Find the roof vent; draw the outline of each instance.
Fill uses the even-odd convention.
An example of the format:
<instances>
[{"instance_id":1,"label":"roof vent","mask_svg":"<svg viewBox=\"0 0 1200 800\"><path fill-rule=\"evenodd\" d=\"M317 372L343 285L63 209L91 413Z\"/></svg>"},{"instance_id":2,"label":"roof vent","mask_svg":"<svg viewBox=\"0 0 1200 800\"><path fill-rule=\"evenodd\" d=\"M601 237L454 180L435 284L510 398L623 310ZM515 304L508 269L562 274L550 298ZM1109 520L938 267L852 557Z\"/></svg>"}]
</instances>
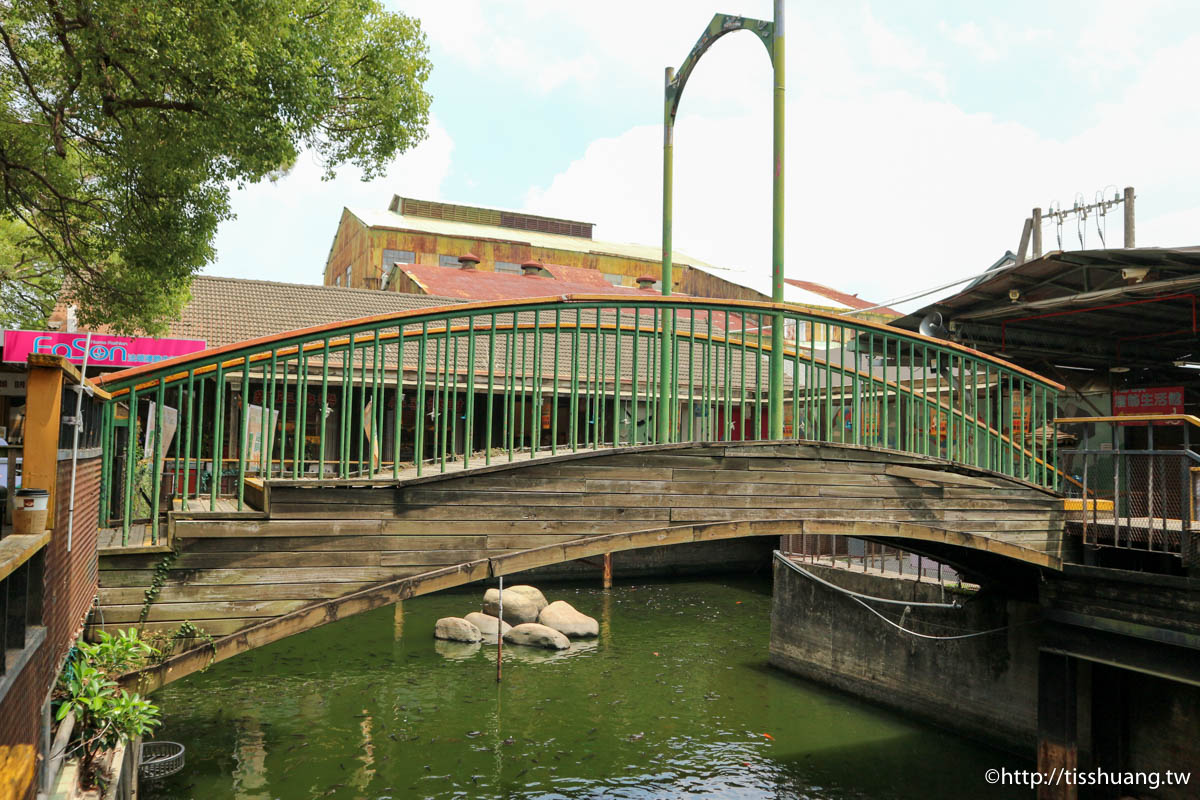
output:
<instances>
[{"instance_id":1,"label":"roof vent","mask_svg":"<svg viewBox=\"0 0 1200 800\"><path fill-rule=\"evenodd\" d=\"M636 281L640 289L653 289L656 279L652 276L644 275L636 278Z\"/></svg>"},{"instance_id":2,"label":"roof vent","mask_svg":"<svg viewBox=\"0 0 1200 800\"><path fill-rule=\"evenodd\" d=\"M476 255L470 252L460 256L458 260L463 270L474 270L481 259Z\"/></svg>"},{"instance_id":3,"label":"roof vent","mask_svg":"<svg viewBox=\"0 0 1200 800\"><path fill-rule=\"evenodd\" d=\"M521 264L521 268L524 276L541 276L545 273L541 262L534 260L530 260Z\"/></svg>"}]
</instances>

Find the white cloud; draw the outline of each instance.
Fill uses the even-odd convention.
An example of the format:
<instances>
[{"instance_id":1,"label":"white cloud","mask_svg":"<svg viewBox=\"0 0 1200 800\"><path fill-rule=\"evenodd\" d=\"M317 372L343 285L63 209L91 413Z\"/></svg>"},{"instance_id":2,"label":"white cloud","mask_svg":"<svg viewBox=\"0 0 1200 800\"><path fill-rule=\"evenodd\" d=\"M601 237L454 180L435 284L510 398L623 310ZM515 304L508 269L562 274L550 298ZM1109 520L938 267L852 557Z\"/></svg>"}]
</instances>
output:
<instances>
[{"instance_id":1,"label":"white cloud","mask_svg":"<svg viewBox=\"0 0 1200 800\"><path fill-rule=\"evenodd\" d=\"M885 71L898 71L915 77L927 83L935 89L939 96L945 96L947 89L947 82L942 67L931 58L923 47L891 30L875 19L868 9L864 9L862 27L869 53L874 64Z\"/></svg>"},{"instance_id":2,"label":"white cloud","mask_svg":"<svg viewBox=\"0 0 1200 800\"><path fill-rule=\"evenodd\" d=\"M1193 201L1200 163L1179 156L1192 150L1200 119L1200 97L1180 92L1169 75L1200 74L1200 37L1151 53L1140 76L1125 93L1100 108L1096 125L1059 138L986 114L971 114L946 101L878 87L861 75L826 70L815 92L793 65L788 84L799 88L789 96L786 235L788 275L831 284L878 301L979 271L1017 244L1023 221L1034 204L1046 207L1055 196L1068 205L1077 190L1089 197L1102 184L1138 186L1139 245L1180 245L1200 240L1200 209L1167 212L1183 196ZM681 118L676 128L674 242L677 249L718 265L746 269L763 281L770 270L770 109L765 101L733 114ZM529 210L598 221L597 238L654 242L660 238L661 127L642 126L592 144L548 184L530 189L525 198ZM877 30L883 58L918 74L932 66ZM1119 214L1108 228L1109 244L1121 242ZM1068 249L1077 245L1073 228L1064 235ZM1046 247L1053 247L1054 231L1046 228ZM1087 244L1099 245L1093 230Z\"/></svg>"},{"instance_id":3,"label":"white cloud","mask_svg":"<svg viewBox=\"0 0 1200 800\"><path fill-rule=\"evenodd\" d=\"M386 208L392 194L399 193L430 199L440 199L442 185L450 169L454 141L435 117L428 126L428 138L411 151L398 157L383 177L363 183L360 170L345 166L333 180L322 180L322 169L310 153L302 154L291 172L276 182L264 181L233 192L231 203L237 218L223 224L216 233L216 262L203 271L208 274L303 283L321 283L323 269L343 207ZM313 252L313 240L321 241L319 252ZM313 231L325 231L324 237L316 238Z\"/></svg>"},{"instance_id":4,"label":"white cloud","mask_svg":"<svg viewBox=\"0 0 1200 800\"><path fill-rule=\"evenodd\" d=\"M1049 29L1032 27L1016 28L1004 22L994 21L981 25L973 21L968 21L955 25L942 21L938 25L938 31L950 41L970 51L974 57L983 62L997 62L1011 55L1011 50L1016 47L1034 45L1042 46L1053 38L1053 33Z\"/></svg>"}]
</instances>

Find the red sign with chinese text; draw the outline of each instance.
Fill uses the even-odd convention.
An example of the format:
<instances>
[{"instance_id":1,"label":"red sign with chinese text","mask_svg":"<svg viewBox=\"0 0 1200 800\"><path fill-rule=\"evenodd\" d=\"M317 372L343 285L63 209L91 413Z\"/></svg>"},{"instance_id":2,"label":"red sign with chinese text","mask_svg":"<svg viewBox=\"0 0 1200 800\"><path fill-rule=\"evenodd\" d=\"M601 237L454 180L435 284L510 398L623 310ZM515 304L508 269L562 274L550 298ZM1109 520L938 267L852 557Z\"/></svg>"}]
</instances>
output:
<instances>
[{"instance_id":1,"label":"red sign with chinese text","mask_svg":"<svg viewBox=\"0 0 1200 800\"><path fill-rule=\"evenodd\" d=\"M1113 392L1112 403L1114 416L1158 414L1184 414L1184 386L1137 389L1118 390ZM1119 425L1131 425L1140 423L1123 422ZM1179 424L1176 422L1162 422L1154 424Z\"/></svg>"}]
</instances>

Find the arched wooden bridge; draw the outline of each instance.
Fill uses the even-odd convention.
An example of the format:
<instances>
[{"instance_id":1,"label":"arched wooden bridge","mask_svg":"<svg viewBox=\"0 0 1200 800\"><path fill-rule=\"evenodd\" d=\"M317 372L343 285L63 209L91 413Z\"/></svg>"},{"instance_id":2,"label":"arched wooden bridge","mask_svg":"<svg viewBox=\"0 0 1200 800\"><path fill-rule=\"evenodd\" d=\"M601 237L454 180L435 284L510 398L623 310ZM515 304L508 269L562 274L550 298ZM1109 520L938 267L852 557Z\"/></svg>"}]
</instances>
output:
<instances>
[{"instance_id":1,"label":"arched wooden bridge","mask_svg":"<svg viewBox=\"0 0 1200 800\"><path fill-rule=\"evenodd\" d=\"M740 537L816 533L902 540L905 547L980 568L992 563L1056 569L1061 555L1062 501L1055 493L1054 438L1045 435L1060 386L963 347L877 326L770 304L668 298L574 297L425 310L296 332L114 374L104 384L114 394L105 411L103 507L113 526L101 558L100 625L176 628L186 619L219 637L215 644L176 656L141 678L154 687L217 660L352 613L448 586L615 551ZM771 328L788 330L782 407L767 396Z\"/></svg>"}]
</instances>

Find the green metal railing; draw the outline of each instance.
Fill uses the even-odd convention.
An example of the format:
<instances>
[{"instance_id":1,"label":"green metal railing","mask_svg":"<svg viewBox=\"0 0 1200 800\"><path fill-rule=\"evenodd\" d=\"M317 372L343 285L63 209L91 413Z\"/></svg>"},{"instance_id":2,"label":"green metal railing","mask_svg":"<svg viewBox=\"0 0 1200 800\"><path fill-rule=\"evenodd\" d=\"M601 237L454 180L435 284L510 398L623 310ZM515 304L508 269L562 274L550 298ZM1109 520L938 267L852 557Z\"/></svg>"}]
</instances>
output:
<instances>
[{"instance_id":1,"label":"green metal railing","mask_svg":"<svg viewBox=\"0 0 1200 800\"><path fill-rule=\"evenodd\" d=\"M268 479L392 479L565 452L681 441L757 441L769 439L772 326L784 324L782 438L893 448L998 472L1056 489L1054 437L1041 435L1053 420L1059 386L1032 373L960 346L881 326L770 303L600 295L470 304L411 311L285 333L107 375L101 383L113 395L103 410L102 515L128 535L131 526L158 519L173 503L182 510L244 508L247 481ZM670 382L660 380L662 354L670 353Z\"/></svg>"}]
</instances>

